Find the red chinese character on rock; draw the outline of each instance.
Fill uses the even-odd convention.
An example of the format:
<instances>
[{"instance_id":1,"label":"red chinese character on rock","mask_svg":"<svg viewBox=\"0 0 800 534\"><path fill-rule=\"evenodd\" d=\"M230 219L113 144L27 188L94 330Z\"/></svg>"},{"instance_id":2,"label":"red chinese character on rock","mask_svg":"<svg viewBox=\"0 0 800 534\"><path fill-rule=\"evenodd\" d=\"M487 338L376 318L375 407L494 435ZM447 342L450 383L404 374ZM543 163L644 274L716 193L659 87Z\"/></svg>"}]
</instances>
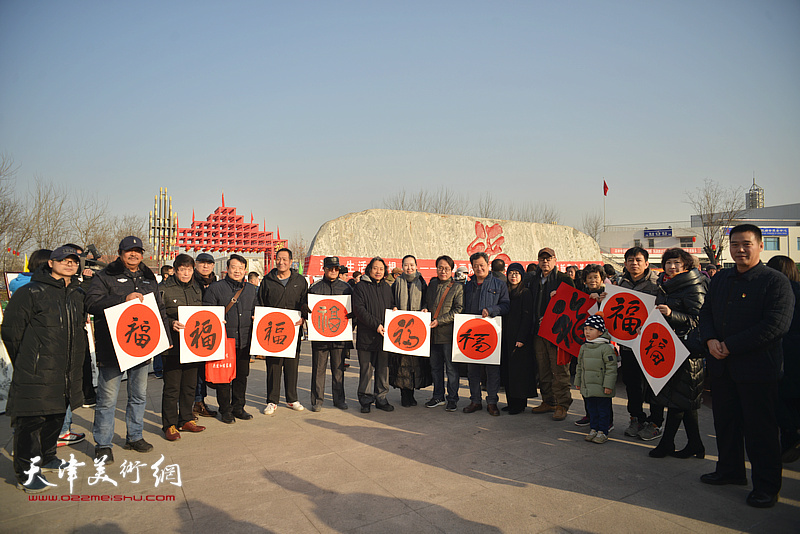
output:
<instances>
[{"instance_id":1,"label":"red chinese character on rock","mask_svg":"<svg viewBox=\"0 0 800 534\"><path fill-rule=\"evenodd\" d=\"M476 237L467 247L467 254L470 255L477 252L484 252L489 256L490 260L497 258L504 260L508 265L511 261L507 254L502 254L502 246L505 240L503 233L503 227L499 224L490 225L485 225L479 221L475 221L475 228Z\"/></svg>"}]
</instances>

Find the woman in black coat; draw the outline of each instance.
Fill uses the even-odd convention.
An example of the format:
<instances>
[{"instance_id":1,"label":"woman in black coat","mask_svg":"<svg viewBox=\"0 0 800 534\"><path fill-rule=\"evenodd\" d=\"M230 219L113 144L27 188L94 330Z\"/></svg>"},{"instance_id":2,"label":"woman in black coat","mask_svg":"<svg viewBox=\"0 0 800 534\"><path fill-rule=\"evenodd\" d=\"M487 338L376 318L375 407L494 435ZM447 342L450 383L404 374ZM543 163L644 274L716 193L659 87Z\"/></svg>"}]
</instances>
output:
<instances>
[{"instance_id":1,"label":"woman in black coat","mask_svg":"<svg viewBox=\"0 0 800 534\"><path fill-rule=\"evenodd\" d=\"M389 382L391 386L401 389L401 405L405 407L416 406L417 402L414 398L414 389L422 389L432 385L432 373L429 358L393 353L389 353ZM416 258L411 255L406 255L402 260L403 273L397 276L392 286L394 298L394 310L419 311L425 308L426 300L427 284L417 269Z\"/></svg>"},{"instance_id":2,"label":"woman in black coat","mask_svg":"<svg viewBox=\"0 0 800 534\"><path fill-rule=\"evenodd\" d=\"M364 274L356 285L352 297L353 311L358 322L356 338L356 348L358 353L360 372L358 391L358 398L361 405L361 413L369 413L373 401L377 408L386 411L391 411L395 408L387 402L386 396L388 391L388 355L383 350L384 322L386 310L393 308L393 296L391 288L384 279L386 272L386 264L382 258L376 256L368 264ZM374 394L367 393L367 388L374 373Z\"/></svg>"},{"instance_id":3,"label":"woman in black coat","mask_svg":"<svg viewBox=\"0 0 800 534\"><path fill-rule=\"evenodd\" d=\"M14 468L19 488L28 493L37 493L48 489L41 474L28 481L26 474L34 458L39 458L38 465L44 472L57 470L61 462L56 456L57 441L68 406L80 406L83 401L82 385L83 365L86 347L84 301L84 293L75 275L79 265L78 253L70 247L60 247L52 252L50 261L34 272L31 281L17 290L11 298L6 309L2 327L2 338L14 368L6 412L14 422Z\"/></svg>"},{"instance_id":4,"label":"woman in black coat","mask_svg":"<svg viewBox=\"0 0 800 534\"><path fill-rule=\"evenodd\" d=\"M688 458L692 456L703 459L705 451L699 429L698 417L704 380L703 363L704 352L697 336L699 314L707 291L707 277L694 268L694 258L687 252L679 248L667 249L662 258L663 273L658 278L659 292L656 298L657 309L664 315L668 323L690 351L689 355L656 397L656 401L668 409L664 432L660 442L648 455L655 458L662 458L668 455L679 458ZM674 438L682 420L689 440L686 447L676 452Z\"/></svg>"},{"instance_id":5,"label":"woman in black coat","mask_svg":"<svg viewBox=\"0 0 800 534\"><path fill-rule=\"evenodd\" d=\"M537 397L536 380L537 366L533 347L532 330L533 299L529 290L522 282L526 272L520 263L512 263L507 270L507 282L510 300L510 311L502 317L502 326L503 332L501 350L501 380L505 390L508 407L502 409L512 415L522 413L527 405L527 399Z\"/></svg>"}]
</instances>

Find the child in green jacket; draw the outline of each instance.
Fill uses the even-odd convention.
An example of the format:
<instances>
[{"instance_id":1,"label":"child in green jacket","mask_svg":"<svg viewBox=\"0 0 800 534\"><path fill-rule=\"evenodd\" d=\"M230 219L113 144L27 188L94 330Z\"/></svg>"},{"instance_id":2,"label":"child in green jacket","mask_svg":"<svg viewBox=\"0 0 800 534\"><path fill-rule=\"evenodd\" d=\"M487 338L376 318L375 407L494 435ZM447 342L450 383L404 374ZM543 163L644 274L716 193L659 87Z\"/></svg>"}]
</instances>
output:
<instances>
[{"instance_id":1,"label":"child in green jacket","mask_svg":"<svg viewBox=\"0 0 800 534\"><path fill-rule=\"evenodd\" d=\"M579 355L575 383L585 398L590 420L590 432L584 440L600 444L605 443L608 439L608 434L612 409L612 404L617 376L617 367L615 351L611 345L602 316L598 315L591 315L584 324L584 331L586 342L581 348Z\"/></svg>"}]
</instances>

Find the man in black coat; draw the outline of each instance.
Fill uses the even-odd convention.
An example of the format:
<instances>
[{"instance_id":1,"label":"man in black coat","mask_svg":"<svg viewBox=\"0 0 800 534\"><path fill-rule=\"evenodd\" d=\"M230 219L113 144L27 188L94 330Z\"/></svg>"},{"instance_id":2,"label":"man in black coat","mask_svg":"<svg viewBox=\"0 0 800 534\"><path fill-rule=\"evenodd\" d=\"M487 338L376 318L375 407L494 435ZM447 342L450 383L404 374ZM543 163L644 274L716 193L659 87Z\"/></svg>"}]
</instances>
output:
<instances>
[{"instance_id":1,"label":"man in black coat","mask_svg":"<svg viewBox=\"0 0 800 534\"><path fill-rule=\"evenodd\" d=\"M162 323L167 324L164 306L157 292L157 281L155 275L143 262L144 247L140 238L129 236L120 241L118 258L94 276L86 296L85 303L87 312L94 315L98 377L97 402L93 427L93 436L96 442L95 459L100 461L104 456L106 465L113 463L112 443L118 394L123 373L120 369L104 312L108 308L135 299L143 300L145 294L154 293L161 315ZM126 425L127 429L125 449L145 453L154 447L143 439L144 418L149 360L127 370L128 401L126 411Z\"/></svg>"},{"instance_id":2,"label":"man in black coat","mask_svg":"<svg viewBox=\"0 0 800 534\"><path fill-rule=\"evenodd\" d=\"M195 259L195 264L194 279L201 289L204 295L209 285L217 280L215 273L214 274L215 261L214 257L208 253L200 253ZM195 416L212 417L216 417L218 412L214 410L209 409L205 401L207 394L207 389L205 379L205 366L199 366L197 373L197 383L192 411Z\"/></svg>"},{"instance_id":3,"label":"man in black coat","mask_svg":"<svg viewBox=\"0 0 800 534\"><path fill-rule=\"evenodd\" d=\"M553 420L560 421L565 419L572 400L570 388L570 380L569 363L558 364L558 348L555 344L537 335L534 338L534 347L538 369L542 401L540 405L532 409L532 413L544 413L553 412ZM529 279L528 286L534 303L533 314L533 335L538 334L538 330L551 298L563 282L574 287L574 283L569 276L557 269L557 259L553 249L546 247L537 253L539 271Z\"/></svg>"},{"instance_id":4,"label":"man in black coat","mask_svg":"<svg viewBox=\"0 0 800 534\"><path fill-rule=\"evenodd\" d=\"M701 482L714 485L747 485L744 451L751 462L753 490L747 497L747 505L764 508L774 506L778 499L782 476L781 453L776 412L779 376L782 364L781 338L788 332L793 315L794 297L788 279L779 272L765 266L760 260L760 254L764 247L760 228L749 223L733 227L730 233L730 251L736 265L733 269L724 269L712 278L709 292L700 313L700 338L707 346L712 357L707 360L711 379L712 405L719 456L715 472L702 475Z\"/></svg>"},{"instance_id":5,"label":"man in black coat","mask_svg":"<svg viewBox=\"0 0 800 534\"><path fill-rule=\"evenodd\" d=\"M74 248L60 247L51 253L49 263L35 271L30 282L15 291L7 306L2 328L2 338L14 368L6 413L14 420L14 458L13 465L19 488L27 493L37 493L48 490L49 486L41 472L57 471L62 462L56 457L57 441L68 406L82 404L82 367L85 354L86 338L83 328L85 323L84 294L75 275L80 261Z\"/></svg>"},{"instance_id":6,"label":"man in black coat","mask_svg":"<svg viewBox=\"0 0 800 534\"><path fill-rule=\"evenodd\" d=\"M258 290L258 302L260 306L287 309L300 311L302 316L297 324L302 325L306 317L308 284L303 276L291 270L292 252L287 248L282 248L276 252L276 267L265 275ZM285 393L285 398L288 406L297 411L302 411L304 408L298 399L297 386L299 358L302 336L298 336L295 358L266 357L267 379L267 405L262 413L269 415L273 414L280 399L281 381L282 371Z\"/></svg>"},{"instance_id":7,"label":"man in black coat","mask_svg":"<svg viewBox=\"0 0 800 534\"><path fill-rule=\"evenodd\" d=\"M236 354L236 376L230 384L216 384L217 398L222 422L229 424L235 423L235 418L246 420L252 419L252 415L244 410L246 398L247 379L249 372L251 334L256 302L256 288L245 280L247 262L245 258L233 253L227 261L227 278L211 283L203 295L203 304L207 306L218 306L229 307L225 314L227 338L235 338Z\"/></svg>"},{"instance_id":8,"label":"man in black coat","mask_svg":"<svg viewBox=\"0 0 800 534\"><path fill-rule=\"evenodd\" d=\"M334 406L343 410L347 409L344 385L344 361L343 354L347 341L312 341L312 371L311 394L311 410L317 413L321 410L324 398L326 368L330 356L330 363L332 379L332 394ZM340 269L338 256L324 258L323 266L324 270L323 278L309 288L308 293L316 295L349 295L353 292L350 285L339 279Z\"/></svg>"}]
</instances>

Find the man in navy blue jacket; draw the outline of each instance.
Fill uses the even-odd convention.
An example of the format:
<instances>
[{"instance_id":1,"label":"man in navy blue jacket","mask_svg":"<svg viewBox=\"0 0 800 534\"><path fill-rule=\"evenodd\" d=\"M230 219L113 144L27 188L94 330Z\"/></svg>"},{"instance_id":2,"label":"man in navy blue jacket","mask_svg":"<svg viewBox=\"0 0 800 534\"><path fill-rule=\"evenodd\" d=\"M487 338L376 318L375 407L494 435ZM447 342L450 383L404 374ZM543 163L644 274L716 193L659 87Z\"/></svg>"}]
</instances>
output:
<instances>
[{"instance_id":1,"label":"man in navy blue jacket","mask_svg":"<svg viewBox=\"0 0 800 534\"><path fill-rule=\"evenodd\" d=\"M774 506L778 499L782 475L781 452L776 414L779 375L782 367L782 350L781 339L788 331L793 316L794 298L788 279L778 271L766 267L759 259L763 247L761 229L749 223L733 227L730 233L730 251L736 265L733 269L724 269L711 279L710 289L700 314L700 335L711 356L708 360L708 369L711 377L712 405L719 456L715 472L702 475L701 482L714 485L746 485L745 448L752 468L753 491L746 497L749 505L762 508Z\"/></svg>"},{"instance_id":2,"label":"man in navy blue jacket","mask_svg":"<svg viewBox=\"0 0 800 534\"><path fill-rule=\"evenodd\" d=\"M480 315L485 318L505 315L510 310L510 300L506 283L491 275L488 255L482 252L476 252L469 257L475 275L465 284L464 293L464 314ZM487 379L487 411L494 416L500 416L497 406L500 383L500 365L468 364L468 377L471 403L463 409L463 413L472 413L482 409L481 372L485 368Z\"/></svg>"}]
</instances>

